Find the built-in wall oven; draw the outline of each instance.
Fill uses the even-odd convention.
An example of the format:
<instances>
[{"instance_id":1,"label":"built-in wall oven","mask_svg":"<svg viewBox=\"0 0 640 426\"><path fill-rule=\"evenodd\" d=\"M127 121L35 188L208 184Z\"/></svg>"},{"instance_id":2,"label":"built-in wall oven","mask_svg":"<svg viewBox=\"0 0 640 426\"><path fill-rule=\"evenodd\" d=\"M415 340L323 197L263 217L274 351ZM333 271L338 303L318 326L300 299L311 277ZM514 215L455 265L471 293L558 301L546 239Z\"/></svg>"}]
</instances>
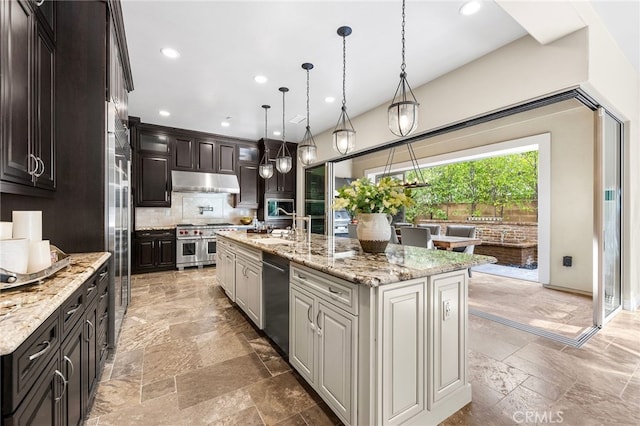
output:
<instances>
[{"instance_id":1,"label":"built-in wall oven","mask_svg":"<svg viewBox=\"0 0 640 426\"><path fill-rule=\"evenodd\" d=\"M187 267L196 266L200 268L207 265L212 265L216 264L216 236L215 232L218 230L232 230L245 229L249 227L225 223L201 225L185 224L176 225L176 266L180 271Z\"/></svg>"}]
</instances>

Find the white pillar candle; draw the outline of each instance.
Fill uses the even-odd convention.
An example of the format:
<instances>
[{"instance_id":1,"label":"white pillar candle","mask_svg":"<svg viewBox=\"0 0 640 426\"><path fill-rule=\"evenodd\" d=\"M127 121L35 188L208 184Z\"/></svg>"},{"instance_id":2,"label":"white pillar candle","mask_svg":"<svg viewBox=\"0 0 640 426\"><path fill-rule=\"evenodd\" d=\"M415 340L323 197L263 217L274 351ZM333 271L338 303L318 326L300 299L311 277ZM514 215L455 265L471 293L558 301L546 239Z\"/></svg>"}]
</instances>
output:
<instances>
[{"instance_id":1,"label":"white pillar candle","mask_svg":"<svg viewBox=\"0 0 640 426\"><path fill-rule=\"evenodd\" d=\"M31 241L29 245L28 273L32 273L41 271L45 269L51 265L51 261L50 246L49 240L44 240L42 241Z\"/></svg>"},{"instance_id":2,"label":"white pillar candle","mask_svg":"<svg viewBox=\"0 0 640 426\"><path fill-rule=\"evenodd\" d=\"M8 239L4 240L0 240L0 268L16 273L23 274L27 273L28 268L29 248L29 240L25 239Z\"/></svg>"},{"instance_id":3,"label":"white pillar candle","mask_svg":"<svg viewBox=\"0 0 640 426\"><path fill-rule=\"evenodd\" d=\"M38 241L42 240L42 211L13 211L13 238L25 238L34 241Z\"/></svg>"},{"instance_id":4,"label":"white pillar candle","mask_svg":"<svg viewBox=\"0 0 640 426\"><path fill-rule=\"evenodd\" d=\"M0 240L12 239L13 227L13 223L11 222L0 222Z\"/></svg>"}]
</instances>

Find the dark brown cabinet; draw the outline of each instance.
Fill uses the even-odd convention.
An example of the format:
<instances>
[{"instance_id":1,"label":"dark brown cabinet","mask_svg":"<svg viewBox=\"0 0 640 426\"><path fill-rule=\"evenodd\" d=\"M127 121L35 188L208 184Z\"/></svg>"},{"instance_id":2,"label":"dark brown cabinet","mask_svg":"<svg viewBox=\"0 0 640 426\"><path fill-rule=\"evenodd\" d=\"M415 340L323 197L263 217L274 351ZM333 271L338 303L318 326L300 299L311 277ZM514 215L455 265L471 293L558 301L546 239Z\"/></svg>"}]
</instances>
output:
<instances>
[{"instance_id":1,"label":"dark brown cabinet","mask_svg":"<svg viewBox=\"0 0 640 426\"><path fill-rule=\"evenodd\" d=\"M85 403L84 378L86 366L83 362L83 348L84 338L82 324L77 323L75 328L66 336L65 341L61 349L62 360L61 371L67 382L66 389L60 402L62 414L62 424L67 425L81 425L83 421L83 408Z\"/></svg>"},{"instance_id":2,"label":"dark brown cabinet","mask_svg":"<svg viewBox=\"0 0 640 426\"><path fill-rule=\"evenodd\" d=\"M173 159L172 170L194 170L194 146L195 142L192 138L180 137L175 137L173 140L173 146L172 155Z\"/></svg>"},{"instance_id":3,"label":"dark brown cabinet","mask_svg":"<svg viewBox=\"0 0 640 426\"><path fill-rule=\"evenodd\" d=\"M135 231L133 237L133 257L132 261L133 267L132 273L142 273L156 271L176 269L176 249L175 230L151 230L149 231Z\"/></svg>"},{"instance_id":4,"label":"dark brown cabinet","mask_svg":"<svg viewBox=\"0 0 640 426\"><path fill-rule=\"evenodd\" d=\"M196 170L203 172L216 172L216 155L215 142L210 140L197 140L196 143L197 148L196 151L197 158L196 165Z\"/></svg>"},{"instance_id":5,"label":"dark brown cabinet","mask_svg":"<svg viewBox=\"0 0 640 426\"><path fill-rule=\"evenodd\" d=\"M249 208L258 208L260 200L259 181L258 165L259 163L259 149L257 145L253 144L237 144L237 151L238 164L237 169L237 175L240 189L240 193L236 195L236 207Z\"/></svg>"},{"instance_id":6,"label":"dark brown cabinet","mask_svg":"<svg viewBox=\"0 0 640 426\"><path fill-rule=\"evenodd\" d=\"M159 155L141 154L139 158L137 174L138 179L138 183L136 191L136 206L141 207L171 207L170 188L170 157Z\"/></svg>"},{"instance_id":7,"label":"dark brown cabinet","mask_svg":"<svg viewBox=\"0 0 640 426\"><path fill-rule=\"evenodd\" d=\"M108 323L108 264L103 264L95 274L81 286L23 343L12 353L1 357L2 390L1 397L2 425L81 425L94 395L106 357L107 328L101 333L101 323Z\"/></svg>"},{"instance_id":8,"label":"dark brown cabinet","mask_svg":"<svg viewBox=\"0 0 640 426\"><path fill-rule=\"evenodd\" d=\"M218 162L217 173L226 174L236 174L236 165L237 161L236 156L236 145L231 143L218 142L216 145L216 149L218 154Z\"/></svg>"},{"instance_id":9,"label":"dark brown cabinet","mask_svg":"<svg viewBox=\"0 0 640 426\"><path fill-rule=\"evenodd\" d=\"M45 16L34 2L16 1L0 2L0 109L2 113L2 130L0 134L0 144L2 155L0 162L0 179L11 184L27 185L50 190L55 189L54 92L55 47L51 28L45 20ZM53 16L55 4L53 3L46 7L52 9L46 13Z\"/></svg>"},{"instance_id":10,"label":"dark brown cabinet","mask_svg":"<svg viewBox=\"0 0 640 426\"><path fill-rule=\"evenodd\" d=\"M275 167L273 176L269 179L264 180L264 193L274 197L287 198L295 198L296 184L296 176L297 158L296 154L297 150L297 144L287 142L287 147L291 155L293 164L291 170L285 174L279 173ZM269 148L269 159L275 159L282 144L282 141L269 140L261 140L262 142L263 149Z\"/></svg>"}]
</instances>

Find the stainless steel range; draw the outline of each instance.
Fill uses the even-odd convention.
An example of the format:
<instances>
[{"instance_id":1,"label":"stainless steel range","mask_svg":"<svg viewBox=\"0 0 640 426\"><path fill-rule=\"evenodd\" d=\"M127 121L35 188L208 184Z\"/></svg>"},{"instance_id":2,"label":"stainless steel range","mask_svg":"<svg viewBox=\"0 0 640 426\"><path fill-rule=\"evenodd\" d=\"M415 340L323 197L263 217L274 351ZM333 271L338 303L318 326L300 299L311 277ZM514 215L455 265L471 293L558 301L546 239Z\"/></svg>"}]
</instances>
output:
<instances>
[{"instance_id":1,"label":"stainless steel range","mask_svg":"<svg viewBox=\"0 0 640 426\"><path fill-rule=\"evenodd\" d=\"M216 263L216 237L215 232L219 230L232 230L247 229L251 226L236 225L228 223L219 223L217 224L196 225L188 224L181 224L176 226L176 266L181 272L185 267L196 266L200 268L206 265L212 265Z\"/></svg>"}]
</instances>

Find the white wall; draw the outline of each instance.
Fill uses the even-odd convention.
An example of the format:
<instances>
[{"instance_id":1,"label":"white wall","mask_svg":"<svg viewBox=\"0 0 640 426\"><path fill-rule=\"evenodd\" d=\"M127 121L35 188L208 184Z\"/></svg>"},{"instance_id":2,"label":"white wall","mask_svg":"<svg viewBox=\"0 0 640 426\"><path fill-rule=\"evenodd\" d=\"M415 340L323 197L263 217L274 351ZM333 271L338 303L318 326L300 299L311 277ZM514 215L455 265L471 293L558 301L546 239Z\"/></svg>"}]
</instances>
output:
<instances>
[{"instance_id":1,"label":"white wall","mask_svg":"<svg viewBox=\"0 0 640 426\"><path fill-rule=\"evenodd\" d=\"M582 87L604 105L626 121L625 150L625 174L624 225L623 302L626 309L633 309L640 304L640 271L637 260L640 256L640 195L638 188L640 177L640 147L637 143L640 138L640 75L631 67L597 18L588 2L571 2L589 27L542 46L529 35L416 89L415 94L421 104L421 120L418 132L434 129L572 88ZM387 128L386 103L352 119L357 134L356 149L383 145L393 140ZM331 129L317 136L319 162L339 157L331 148ZM304 187L300 185L298 195L302 200ZM544 8L546 3L540 2L539 7Z\"/></svg>"},{"instance_id":2,"label":"white wall","mask_svg":"<svg viewBox=\"0 0 640 426\"><path fill-rule=\"evenodd\" d=\"M418 158L428 158L449 152L494 144L548 132L551 136L551 192L550 196L551 210L550 224L549 285L591 294L592 290L592 253L591 249L593 216L593 163L594 113L576 101L568 101L454 132L414 144L414 150ZM353 176L363 176L366 170L384 165L387 153L380 153L351 160ZM573 268L562 267L562 258L565 254L573 256ZM406 158L406 150L399 149L395 158Z\"/></svg>"}]
</instances>

